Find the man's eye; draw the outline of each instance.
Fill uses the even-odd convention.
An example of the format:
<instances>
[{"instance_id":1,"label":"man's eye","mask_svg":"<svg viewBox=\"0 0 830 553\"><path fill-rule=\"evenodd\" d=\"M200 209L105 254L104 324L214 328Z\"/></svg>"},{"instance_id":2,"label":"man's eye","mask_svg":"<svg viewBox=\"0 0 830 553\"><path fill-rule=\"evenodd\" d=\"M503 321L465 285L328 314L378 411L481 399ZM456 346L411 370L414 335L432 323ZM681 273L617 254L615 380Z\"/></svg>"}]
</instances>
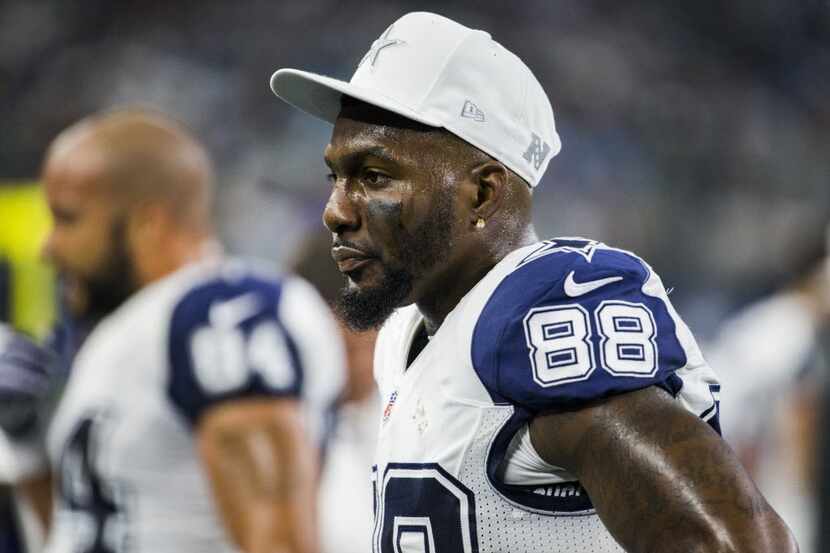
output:
<instances>
[{"instance_id":1,"label":"man's eye","mask_svg":"<svg viewBox=\"0 0 830 553\"><path fill-rule=\"evenodd\" d=\"M52 214L53 222L57 225L69 226L77 222L78 218L78 214L66 211L60 210L55 210Z\"/></svg>"},{"instance_id":2,"label":"man's eye","mask_svg":"<svg viewBox=\"0 0 830 553\"><path fill-rule=\"evenodd\" d=\"M363 180L368 184L372 186L382 186L388 183L391 179L391 177L385 174L378 171L372 170L366 170L364 174Z\"/></svg>"}]
</instances>

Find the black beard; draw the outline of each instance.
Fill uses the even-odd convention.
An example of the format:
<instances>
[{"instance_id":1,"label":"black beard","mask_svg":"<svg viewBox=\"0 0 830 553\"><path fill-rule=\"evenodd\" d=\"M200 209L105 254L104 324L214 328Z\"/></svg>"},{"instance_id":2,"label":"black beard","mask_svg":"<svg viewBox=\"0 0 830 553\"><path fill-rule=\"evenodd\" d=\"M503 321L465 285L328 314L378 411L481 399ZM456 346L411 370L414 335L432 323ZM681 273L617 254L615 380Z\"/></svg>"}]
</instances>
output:
<instances>
[{"instance_id":1,"label":"black beard","mask_svg":"<svg viewBox=\"0 0 830 553\"><path fill-rule=\"evenodd\" d=\"M349 328L355 331L364 331L374 328L379 328L383 323L406 298L412 290L412 275L406 270L397 270L385 273L383 280L378 286L369 289L349 288L342 289L335 303L335 311L339 318L346 323Z\"/></svg>"},{"instance_id":2,"label":"black beard","mask_svg":"<svg viewBox=\"0 0 830 553\"><path fill-rule=\"evenodd\" d=\"M87 295L87 308L85 316L93 320L97 320L111 313L127 300L137 290L134 266L127 250L126 237L126 219L122 216L114 220L111 229L111 249L102 266L95 275L86 279L84 283Z\"/></svg>"},{"instance_id":3,"label":"black beard","mask_svg":"<svg viewBox=\"0 0 830 553\"><path fill-rule=\"evenodd\" d=\"M381 283L371 288L343 288L335 304L335 311L339 318L352 330L361 331L380 328L397 308L403 306L406 299L412 291L415 280L425 274L436 265L446 260L452 248L452 232L453 228L452 207L452 196L447 189L438 200L429 217L411 234L402 230L399 241L401 256L400 267L386 267ZM396 206L400 219L400 206ZM397 223L396 228L403 228Z\"/></svg>"}]
</instances>

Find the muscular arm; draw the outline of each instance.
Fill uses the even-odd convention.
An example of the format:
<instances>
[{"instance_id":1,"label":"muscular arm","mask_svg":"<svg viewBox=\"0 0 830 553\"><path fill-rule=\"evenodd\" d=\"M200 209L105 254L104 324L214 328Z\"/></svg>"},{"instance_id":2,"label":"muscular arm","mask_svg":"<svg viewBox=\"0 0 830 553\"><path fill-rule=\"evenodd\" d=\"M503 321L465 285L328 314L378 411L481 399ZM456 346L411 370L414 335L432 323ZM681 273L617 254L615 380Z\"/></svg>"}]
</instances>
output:
<instances>
[{"instance_id":1,"label":"muscular arm","mask_svg":"<svg viewBox=\"0 0 830 553\"><path fill-rule=\"evenodd\" d=\"M549 463L566 468L576 476L588 492L600 518L618 542L630 553L699 553L707 552L792 553L798 549L787 527L767 503L725 443L709 426L687 411L660 388L652 387L611 398L577 411L542 415L534 419L530 426L531 440L541 457Z\"/></svg>"},{"instance_id":2,"label":"muscular arm","mask_svg":"<svg viewBox=\"0 0 830 553\"><path fill-rule=\"evenodd\" d=\"M218 507L231 537L238 547L246 553L312 553L317 549L315 517L317 465L316 453L307 439L301 419L299 403L292 399L247 399L214 407L204 414L197 429L199 450L211 482Z\"/></svg>"}]
</instances>

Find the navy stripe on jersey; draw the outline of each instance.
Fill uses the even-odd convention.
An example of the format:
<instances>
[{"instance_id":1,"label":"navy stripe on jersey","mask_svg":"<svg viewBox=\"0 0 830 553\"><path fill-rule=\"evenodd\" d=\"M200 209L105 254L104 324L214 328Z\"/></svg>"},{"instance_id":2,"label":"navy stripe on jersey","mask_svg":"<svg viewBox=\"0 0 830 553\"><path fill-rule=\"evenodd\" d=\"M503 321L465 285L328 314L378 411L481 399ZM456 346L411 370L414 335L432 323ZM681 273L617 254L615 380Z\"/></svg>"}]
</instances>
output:
<instances>
[{"instance_id":1,"label":"navy stripe on jersey","mask_svg":"<svg viewBox=\"0 0 830 553\"><path fill-rule=\"evenodd\" d=\"M242 397L262 396L295 397L300 395L303 382L303 372L296 344L277 315L282 289L280 283L251 276L216 279L190 290L178 303L172 315L168 346L170 370L168 393L172 401L193 424L205 410L216 403Z\"/></svg>"},{"instance_id":2,"label":"navy stripe on jersey","mask_svg":"<svg viewBox=\"0 0 830 553\"><path fill-rule=\"evenodd\" d=\"M486 469L488 479L501 496L520 507L545 515L563 515L590 514L594 512L593 504L585 489L576 481L553 484L531 485L513 485L504 483L499 477L498 472L504 460L511 441L516 434L533 416L518 407L514 413L497 434L488 453Z\"/></svg>"}]
</instances>

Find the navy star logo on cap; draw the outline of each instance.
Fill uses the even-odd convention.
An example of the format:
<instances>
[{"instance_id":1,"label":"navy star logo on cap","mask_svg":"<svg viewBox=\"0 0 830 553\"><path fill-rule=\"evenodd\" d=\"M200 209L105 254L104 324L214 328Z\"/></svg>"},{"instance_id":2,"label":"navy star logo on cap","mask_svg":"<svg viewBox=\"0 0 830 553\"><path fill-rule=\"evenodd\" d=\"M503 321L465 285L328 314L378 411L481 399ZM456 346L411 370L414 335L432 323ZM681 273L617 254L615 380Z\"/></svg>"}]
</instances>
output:
<instances>
[{"instance_id":1,"label":"navy star logo on cap","mask_svg":"<svg viewBox=\"0 0 830 553\"><path fill-rule=\"evenodd\" d=\"M371 58L370 66L374 67L378 57L382 50L390 46L403 45L407 43L402 40L389 38L389 36L394 26L395 25L390 25L384 33L376 40L372 44L369 51L367 52L358 65L359 68L366 60Z\"/></svg>"}]
</instances>

